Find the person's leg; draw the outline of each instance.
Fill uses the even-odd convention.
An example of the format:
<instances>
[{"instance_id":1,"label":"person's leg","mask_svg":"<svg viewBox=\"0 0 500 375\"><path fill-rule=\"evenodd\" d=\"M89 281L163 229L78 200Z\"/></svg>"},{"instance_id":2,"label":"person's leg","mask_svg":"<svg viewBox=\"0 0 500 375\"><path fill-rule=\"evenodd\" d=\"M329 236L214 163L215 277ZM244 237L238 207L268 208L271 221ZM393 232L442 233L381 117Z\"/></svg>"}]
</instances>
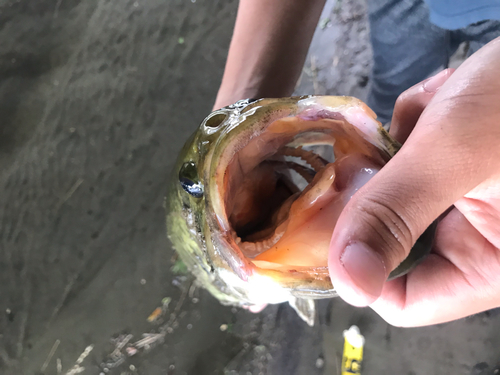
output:
<instances>
[{"instance_id":1,"label":"person's leg","mask_svg":"<svg viewBox=\"0 0 500 375\"><path fill-rule=\"evenodd\" d=\"M475 52L483 46L494 39L500 36L500 21L496 20L487 20L474 24L470 25L466 28L460 30L460 34L464 41L470 41L468 54L469 56Z\"/></svg>"},{"instance_id":2,"label":"person's leg","mask_svg":"<svg viewBox=\"0 0 500 375\"><path fill-rule=\"evenodd\" d=\"M377 114L383 124L390 121L396 99L405 90L426 78L436 70L446 65L449 57L457 47L456 43L452 43L451 33L430 23L428 10L423 0L368 0L371 42L373 47L374 61L371 83L371 90L368 97L367 103Z\"/></svg>"}]
</instances>

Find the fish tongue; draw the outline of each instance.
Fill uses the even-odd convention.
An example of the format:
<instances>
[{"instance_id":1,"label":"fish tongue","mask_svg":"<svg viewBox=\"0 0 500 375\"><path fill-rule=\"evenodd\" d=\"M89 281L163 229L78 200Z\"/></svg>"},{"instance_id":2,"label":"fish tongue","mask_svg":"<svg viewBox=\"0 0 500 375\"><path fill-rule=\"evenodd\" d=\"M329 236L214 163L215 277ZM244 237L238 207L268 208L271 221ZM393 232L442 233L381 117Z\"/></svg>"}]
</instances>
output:
<instances>
[{"instance_id":1,"label":"fish tongue","mask_svg":"<svg viewBox=\"0 0 500 375\"><path fill-rule=\"evenodd\" d=\"M327 267L329 245L335 225L344 207L355 192L372 178L381 167L362 154L350 154L328 165L318 173L313 181L291 206L288 222L281 224L287 226L284 235L273 247L256 257L254 261L257 266L265 266L261 261L291 266Z\"/></svg>"}]
</instances>

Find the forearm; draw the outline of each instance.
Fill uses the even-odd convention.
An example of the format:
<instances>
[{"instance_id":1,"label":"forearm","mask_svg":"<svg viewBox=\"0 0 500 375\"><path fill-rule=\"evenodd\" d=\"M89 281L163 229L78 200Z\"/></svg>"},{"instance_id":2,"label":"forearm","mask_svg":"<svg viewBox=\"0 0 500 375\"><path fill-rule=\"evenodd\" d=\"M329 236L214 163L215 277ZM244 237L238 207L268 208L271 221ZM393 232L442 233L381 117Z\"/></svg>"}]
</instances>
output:
<instances>
[{"instance_id":1,"label":"forearm","mask_svg":"<svg viewBox=\"0 0 500 375\"><path fill-rule=\"evenodd\" d=\"M222 107L244 98L279 97L291 95L301 72L309 46L324 5L325 0L240 0L236 22L224 74L215 105L214 109Z\"/></svg>"}]
</instances>

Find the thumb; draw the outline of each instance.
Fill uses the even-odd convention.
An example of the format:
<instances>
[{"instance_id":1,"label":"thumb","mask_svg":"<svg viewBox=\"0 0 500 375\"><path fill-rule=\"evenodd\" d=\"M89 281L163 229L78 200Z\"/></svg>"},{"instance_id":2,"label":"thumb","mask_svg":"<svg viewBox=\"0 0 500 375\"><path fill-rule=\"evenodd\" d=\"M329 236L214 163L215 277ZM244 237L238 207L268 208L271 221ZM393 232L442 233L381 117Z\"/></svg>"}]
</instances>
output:
<instances>
[{"instance_id":1,"label":"thumb","mask_svg":"<svg viewBox=\"0 0 500 375\"><path fill-rule=\"evenodd\" d=\"M500 134L492 134L491 124L498 114L494 105L484 103L485 96L470 94L471 86L466 84L475 74L472 68L458 70L447 80L422 113L415 128L404 145L395 157L361 189L354 195L339 217L331 240L329 258L329 269L332 282L340 297L349 303L358 306L367 306L378 298L389 275L408 255L412 247L425 230L451 205L491 175L499 163L500 152L491 152L499 149ZM482 119L478 119L475 113L482 113ZM472 128L470 123L475 123L476 127Z\"/></svg>"}]
</instances>

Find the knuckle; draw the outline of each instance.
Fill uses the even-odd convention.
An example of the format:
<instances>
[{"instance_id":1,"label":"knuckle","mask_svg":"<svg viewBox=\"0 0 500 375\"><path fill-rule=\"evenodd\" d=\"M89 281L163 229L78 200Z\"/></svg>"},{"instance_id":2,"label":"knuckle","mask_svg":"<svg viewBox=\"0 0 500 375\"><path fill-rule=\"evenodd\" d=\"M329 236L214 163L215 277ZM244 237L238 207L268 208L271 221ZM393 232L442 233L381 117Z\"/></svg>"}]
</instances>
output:
<instances>
[{"instance_id":1,"label":"knuckle","mask_svg":"<svg viewBox=\"0 0 500 375\"><path fill-rule=\"evenodd\" d=\"M395 108L398 108L404 105L408 97L408 93L406 91L399 95L395 103Z\"/></svg>"},{"instance_id":2,"label":"knuckle","mask_svg":"<svg viewBox=\"0 0 500 375\"><path fill-rule=\"evenodd\" d=\"M414 242L414 236L409 221L405 218L403 206L395 201L388 202L388 197L366 196L360 208L366 222L374 231L378 236L378 247L384 250L384 254L392 267L394 268L406 257Z\"/></svg>"},{"instance_id":3,"label":"knuckle","mask_svg":"<svg viewBox=\"0 0 500 375\"><path fill-rule=\"evenodd\" d=\"M424 94L421 89L422 84L418 84L402 93L397 99L395 104L395 108L401 109L409 107L413 107L414 110L422 111L423 110L428 99L426 100L427 96L425 92Z\"/></svg>"}]
</instances>

